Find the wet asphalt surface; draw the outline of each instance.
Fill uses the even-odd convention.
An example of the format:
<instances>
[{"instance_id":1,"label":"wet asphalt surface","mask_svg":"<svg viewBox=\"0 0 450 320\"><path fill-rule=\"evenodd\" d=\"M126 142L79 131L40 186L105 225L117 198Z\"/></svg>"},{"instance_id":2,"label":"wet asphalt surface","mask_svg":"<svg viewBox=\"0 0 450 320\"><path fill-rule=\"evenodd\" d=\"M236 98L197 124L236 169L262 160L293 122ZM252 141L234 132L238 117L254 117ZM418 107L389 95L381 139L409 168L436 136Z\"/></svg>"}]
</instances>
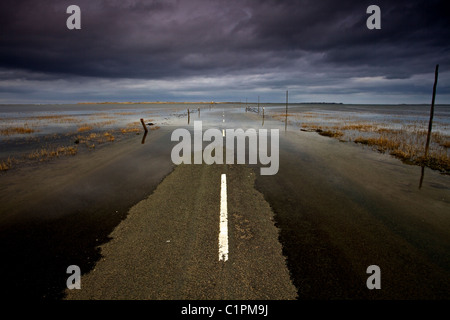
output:
<instances>
[{"instance_id":1,"label":"wet asphalt surface","mask_svg":"<svg viewBox=\"0 0 450 320\"><path fill-rule=\"evenodd\" d=\"M450 295L450 220L448 216L450 183L449 179L427 169L423 188L418 190L420 168L402 164L398 160L315 134L302 132L273 122L280 130L280 170L275 176L260 176L258 166L234 165L195 165L179 167L172 174L170 130L162 130L148 137L144 146L139 137L112 148L97 151L91 155L52 163L37 170L30 168L2 177L0 235L2 263L1 268L9 298L42 299L63 299L66 295L67 266L75 264L82 269L82 290L68 293L70 299L246 299L353 299L448 299ZM217 260L217 239L219 224L219 176L222 172L229 174L230 258L226 263ZM263 125L260 115L240 112L226 113L227 122L217 124L214 119L222 117L222 112L213 112L205 122L208 126L244 128ZM380 265L382 277L382 290L369 290L366 285L368 265ZM271 122L266 120L264 127L271 127Z\"/></svg>"}]
</instances>

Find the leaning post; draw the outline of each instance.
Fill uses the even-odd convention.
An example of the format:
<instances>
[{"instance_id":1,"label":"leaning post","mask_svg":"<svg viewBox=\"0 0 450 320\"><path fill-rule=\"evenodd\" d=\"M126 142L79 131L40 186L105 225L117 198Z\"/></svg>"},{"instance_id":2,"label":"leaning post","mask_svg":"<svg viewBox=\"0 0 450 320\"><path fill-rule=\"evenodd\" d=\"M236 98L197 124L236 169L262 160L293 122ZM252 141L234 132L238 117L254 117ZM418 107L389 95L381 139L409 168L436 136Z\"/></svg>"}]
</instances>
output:
<instances>
[{"instance_id":1,"label":"leaning post","mask_svg":"<svg viewBox=\"0 0 450 320\"><path fill-rule=\"evenodd\" d=\"M148 130L145 124L144 119L141 118L140 121L143 127L145 132L146 132L147 134Z\"/></svg>"},{"instance_id":2,"label":"leaning post","mask_svg":"<svg viewBox=\"0 0 450 320\"><path fill-rule=\"evenodd\" d=\"M434 113L434 109L436 90L438 78L438 72L439 64L437 64L435 70L435 77L433 89L432 100L430 114L430 118L428 127L428 131L426 144L425 149L425 162L428 155L429 147L430 142L431 138L432 125Z\"/></svg>"}]
</instances>

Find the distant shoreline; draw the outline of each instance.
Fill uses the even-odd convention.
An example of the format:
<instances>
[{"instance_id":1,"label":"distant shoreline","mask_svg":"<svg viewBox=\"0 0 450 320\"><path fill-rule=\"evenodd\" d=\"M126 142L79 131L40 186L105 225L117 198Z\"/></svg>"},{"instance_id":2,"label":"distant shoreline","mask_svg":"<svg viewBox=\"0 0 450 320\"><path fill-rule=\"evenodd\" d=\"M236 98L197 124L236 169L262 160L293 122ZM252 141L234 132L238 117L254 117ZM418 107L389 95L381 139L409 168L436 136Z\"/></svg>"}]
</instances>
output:
<instances>
[{"instance_id":1,"label":"distant shoreline","mask_svg":"<svg viewBox=\"0 0 450 320\"><path fill-rule=\"evenodd\" d=\"M212 101L208 102L177 102L172 101L163 102L165 101L145 102L133 102L129 101L131 102L80 102L76 103L79 105L90 104L218 104L231 103L229 102L216 102Z\"/></svg>"},{"instance_id":2,"label":"distant shoreline","mask_svg":"<svg viewBox=\"0 0 450 320\"><path fill-rule=\"evenodd\" d=\"M207 105L218 104L257 105L257 102L252 101L247 102L215 101L205 102L207 101L191 102L163 101L157 101L133 102L129 101L125 102L120 102L107 101L103 102L85 102L51 103L0 103L0 106L27 105L33 105L37 106L46 105L115 105L134 105L157 104L165 105L182 104L190 105L194 104ZM336 105L359 106L429 106L431 103L417 103L411 104L405 103L381 104L371 103L373 104L363 103L353 103L331 102L289 102L289 106L300 105ZM262 102L261 105L269 106L272 105L285 105L285 102ZM448 103L438 103L434 106L450 106Z\"/></svg>"},{"instance_id":3,"label":"distant shoreline","mask_svg":"<svg viewBox=\"0 0 450 320\"><path fill-rule=\"evenodd\" d=\"M230 101L220 102L214 101L206 102L207 101L192 102L163 101L133 102L130 101L126 102L112 102L79 102L74 104L81 105L98 105L121 104L127 105L138 104L208 104L206 105L215 104L257 104L257 102L234 102ZM289 105L309 105L313 104L318 105L356 105L365 106L363 105L371 106L375 105L396 106L426 106L431 105L428 103L422 103L410 104L406 103L386 104L374 104L360 103L362 104L350 103L350 104L339 102L290 102ZM285 102L265 102L259 104L263 105L276 105L285 104ZM450 104L434 104L437 106L450 106Z\"/></svg>"}]
</instances>

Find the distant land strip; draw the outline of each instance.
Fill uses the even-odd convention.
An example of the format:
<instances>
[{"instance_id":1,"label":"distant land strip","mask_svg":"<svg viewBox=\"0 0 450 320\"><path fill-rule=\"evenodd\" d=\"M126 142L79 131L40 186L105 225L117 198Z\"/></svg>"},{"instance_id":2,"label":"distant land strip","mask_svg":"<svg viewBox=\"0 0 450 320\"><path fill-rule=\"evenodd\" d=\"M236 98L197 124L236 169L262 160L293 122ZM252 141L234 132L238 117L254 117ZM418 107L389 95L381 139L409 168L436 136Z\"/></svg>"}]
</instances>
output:
<instances>
[{"instance_id":1,"label":"distant land strip","mask_svg":"<svg viewBox=\"0 0 450 320\"><path fill-rule=\"evenodd\" d=\"M232 103L230 102L216 102L212 101L208 102L174 102L176 101L171 102L169 101L165 102L159 101L155 101L157 102L78 102L77 104L81 105L88 104L221 104Z\"/></svg>"}]
</instances>

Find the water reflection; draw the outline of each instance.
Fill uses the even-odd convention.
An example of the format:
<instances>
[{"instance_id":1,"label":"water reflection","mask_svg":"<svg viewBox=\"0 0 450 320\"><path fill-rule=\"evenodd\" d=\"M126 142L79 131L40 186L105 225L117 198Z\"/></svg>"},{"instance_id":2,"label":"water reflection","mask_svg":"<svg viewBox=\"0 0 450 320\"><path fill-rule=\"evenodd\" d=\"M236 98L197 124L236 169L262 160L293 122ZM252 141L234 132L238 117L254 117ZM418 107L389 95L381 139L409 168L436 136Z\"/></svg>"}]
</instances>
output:
<instances>
[{"instance_id":1,"label":"water reflection","mask_svg":"<svg viewBox=\"0 0 450 320\"><path fill-rule=\"evenodd\" d=\"M419 189L421 189L424 177L424 171L425 167L423 165L421 168L421 175L419 185Z\"/></svg>"},{"instance_id":2,"label":"water reflection","mask_svg":"<svg viewBox=\"0 0 450 320\"><path fill-rule=\"evenodd\" d=\"M264 126L265 114L265 110L263 106L262 110L263 110L262 125L263 126Z\"/></svg>"},{"instance_id":3,"label":"water reflection","mask_svg":"<svg viewBox=\"0 0 450 320\"><path fill-rule=\"evenodd\" d=\"M149 131L145 131L144 135L142 139L141 144L145 144L145 140L147 136L148 132Z\"/></svg>"}]
</instances>

